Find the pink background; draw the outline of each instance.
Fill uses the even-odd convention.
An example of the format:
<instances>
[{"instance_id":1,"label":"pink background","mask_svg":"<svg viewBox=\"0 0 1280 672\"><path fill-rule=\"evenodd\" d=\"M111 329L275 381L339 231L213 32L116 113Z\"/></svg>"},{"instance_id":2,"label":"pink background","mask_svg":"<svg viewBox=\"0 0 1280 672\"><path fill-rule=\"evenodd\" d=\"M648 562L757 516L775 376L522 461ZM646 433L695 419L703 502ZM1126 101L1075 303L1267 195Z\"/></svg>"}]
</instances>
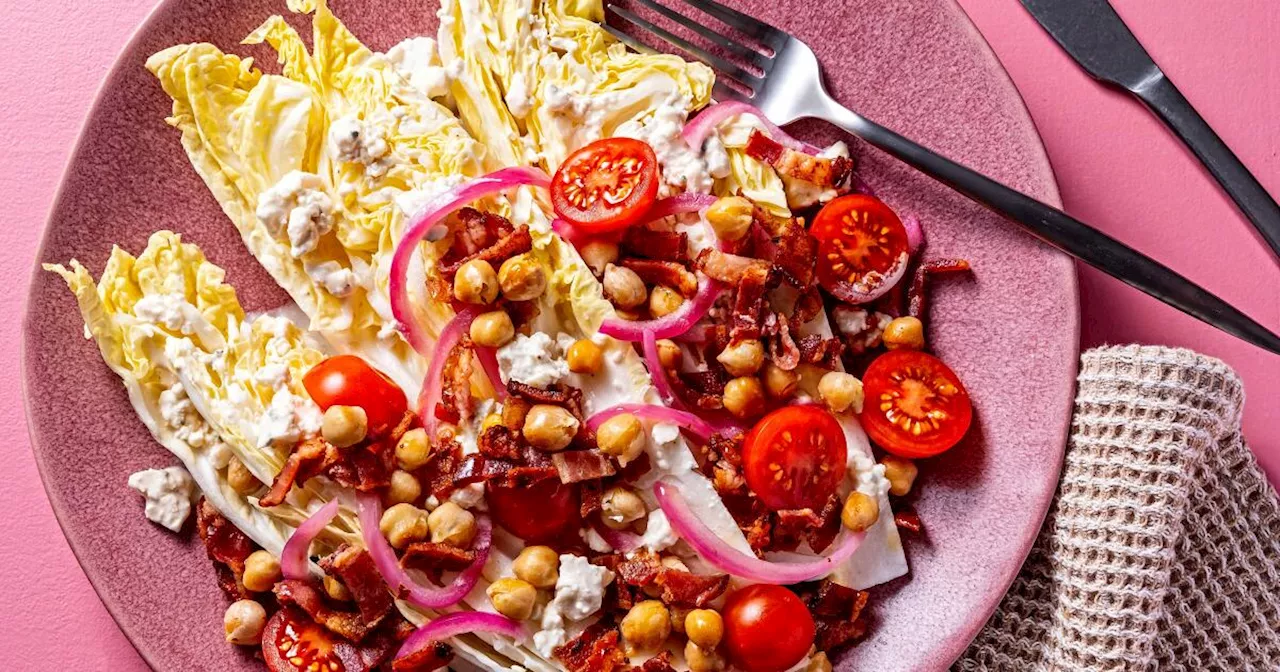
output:
<instances>
[{"instance_id":1,"label":"pink background","mask_svg":"<svg viewBox=\"0 0 1280 672\"><path fill-rule=\"evenodd\" d=\"M105 0L98 2L13 0L0 4L0 95L6 119L0 123L0 192L8 203L8 225L0 230L0 277L19 279L0 298L6 319L0 330L0 425L12 427L10 442L0 450L6 473L0 484L6 515L0 518L0 638L10 670L142 670L146 668L99 603L61 535L42 490L24 430L19 374L19 316L42 228L64 164L101 78L154 0ZM1186 150L1132 99L1094 84L1061 52L1014 0L959 0L1000 57L1022 93L1047 146L1068 211L1164 261L1275 329L1280 327L1280 266L1254 238L1251 229ZM1280 194L1280 41L1280 4L1267 0L1233 0L1227 12L1220 0L1113 0L1118 10L1178 86L1273 194ZM1089 269L1081 269L1084 346L1135 341L1185 346L1223 358L1243 374L1250 400L1245 411L1245 433L1275 483L1280 480L1280 409L1270 400L1280 393L1280 359L1239 343Z\"/></svg>"}]
</instances>

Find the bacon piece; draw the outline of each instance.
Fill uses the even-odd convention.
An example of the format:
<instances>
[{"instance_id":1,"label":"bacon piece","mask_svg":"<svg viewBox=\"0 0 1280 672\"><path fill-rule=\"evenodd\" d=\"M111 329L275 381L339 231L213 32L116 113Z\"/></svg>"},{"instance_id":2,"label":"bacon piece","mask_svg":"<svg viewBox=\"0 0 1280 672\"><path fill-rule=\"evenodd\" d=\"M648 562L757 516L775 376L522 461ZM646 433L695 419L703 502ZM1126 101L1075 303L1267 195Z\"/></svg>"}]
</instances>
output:
<instances>
[{"instance_id":1,"label":"bacon piece","mask_svg":"<svg viewBox=\"0 0 1280 672\"><path fill-rule=\"evenodd\" d=\"M757 205L753 210L753 243L756 248L756 256L769 261L788 284L802 290L808 290L814 287L814 271L817 259L817 241L804 227L801 222L793 218L775 216Z\"/></svg>"},{"instance_id":2,"label":"bacon piece","mask_svg":"<svg viewBox=\"0 0 1280 672\"><path fill-rule=\"evenodd\" d=\"M820 651L834 652L851 644L866 634L868 624L862 617L869 599L869 593L842 586L827 578L814 588L805 587L801 592L801 598L813 616L817 627L815 644Z\"/></svg>"},{"instance_id":3,"label":"bacon piece","mask_svg":"<svg viewBox=\"0 0 1280 672\"><path fill-rule=\"evenodd\" d=\"M619 260L618 264L633 271L647 284L663 285L678 291L687 298L692 297L697 293L698 285L696 276L678 262L633 258Z\"/></svg>"},{"instance_id":4,"label":"bacon piece","mask_svg":"<svg viewBox=\"0 0 1280 672\"><path fill-rule=\"evenodd\" d=\"M844 348L843 340L835 337L825 338L817 334L811 334L806 336L802 336L797 343L800 362L819 366L828 369L834 369Z\"/></svg>"},{"instance_id":5,"label":"bacon piece","mask_svg":"<svg viewBox=\"0 0 1280 672\"><path fill-rule=\"evenodd\" d=\"M903 509L895 512L894 519L895 525L899 528L907 530L914 533L919 533L923 531L923 527L922 522L917 513L911 509Z\"/></svg>"},{"instance_id":6,"label":"bacon piece","mask_svg":"<svg viewBox=\"0 0 1280 672\"><path fill-rule=\"evenodd\" d=\"M745 536L752 549L759 555L770 546L772 535L772 518L771 513L758 498L748 493L722 493L722 499Z\"/></svg>"},{"instance_id":7,"label":"bacon piece","mask_svg":"<svg viewBox=\"0 0 1280 672\"><path fill-rule=\"evenodd\" d=\"M646 258L683 264L688 261L688 236L684 233L669 231L656 231L641 227L629 227L624 234L619 247L628 254Z\"/></svg>"},{"instance_id":8,"label":"bacon piece","mask_svg":"<svg viewBox=\"0 0 1280 672\"><path fill-rule=\"evenodd\" d=\"M613 624L602 620L590 626L578 636L553 650L554 657L566 666L567 672L621 672L627 668L627 660L619 644L619 633Z\"/></svg>"},{"instance_id":9,"label":"bacon piece","mask_svg":"<svg viewBox=\"0 0 1280 672\"><path fill-rule=\"evenodd\" d=\"M807 324L821 313L823 308L823 301L819 288L815 285L802 291L797 298L790 318L793 323L800 325Z\"/></svg>"},{"instance_id":10,"label":"bacon piece","mask_svg":"<svg viewBox=\"0 0 1280 672\"><path fill-rule=\"evenodd\" d=\"M455 233L450 249L444 258L447 263L473 255L488 247L501 237L510 233L513 229L509 220L497 214L480 211L472 207L464 207L452 214L447 221Z\"/></svg>"},{"instance_id":11,"label":"bacon piece","mask_svg":"<svg viewBox=\"0 0 1280 672\"><path fill-rule=\"evenodd\" d=\"M336 575L349 590L363 620L368 627L374 627L394 608L394 601L370 553L361 548L345 544L319 562L322 570L331 575Z\"/></svg>"},{"instance_id":12,"label":"bacon piece","mask_svg":"<svg viewBox=\"0 0 1280 672\"><path fill-rule=\"evenodd\" d=\"M785 147L757 130L753 130L743 151L749 156L772 166L782 175L814 184L824 188L835 188L845 186L853 170L853 161L846 157L827 158L814 156Z\"/></svg>"},{"instance_id":13,"label":"bacon piece","mask_svg":"<svg viewBox=\"0 0 1280 672\"><path fill-rule=\"evenodd\" d=\"M730 578L727 574L709 575L696 575L686 571L663 567L655 581L662 589L662 600L668 604L685 607L702 608L723 594L728 587Z\"/></svg>"},{"instance_id":14,"label":"bacon piece","mask_svg":"<svg viewBox=\"0 0 1280 672\"><path fill-rule=\"evenodd\" d=\"M917 266L908 291L908 315L923 320L927 314L928 306L928 297L926 293L926 280L934 275L964 272L971 270L971 266L967 260L955 258L947 258L923 261Z\"/></svg>"},{"instance_id":15,"label":"bacon piece","mask_svg":"<svg viewBox=\"0 0 1280 672\"><path fill-rule=\"evenodd\" d=\"M415 542L408 545L400 561L403 568L423 571L435 584L440 584L443 571L461 571L475 561L475 552L447 544L432 542Z\"/></svg>"},{"instance_id":16,"label":"bacon piece","mask_svg":"<svg viewBox=\"0 0 1280 672\"><path fill-rule=\"evenodd\" d=\"M339 457L324 471L330 478L341 485L364 492L380 489L388 485L393 471L394 449L380 450L378 444L367 444L339 451L335 451Z\"/></svg>"},{"instance_id":17,"label":"bacon piece","mask_svg":"<svg viewBox=\"0 0 1280 672\"><path fill-rule=\"evenodd\" d=\"M488 262L496 268L505 260L528 251L532 249L532 238L527 226L521 225L503 235L490 245L481 250L456 259L441 263L438 267L440 275L451 281L456 272L465 264L474 260L483 260Z\"/></svg>"},{"instance_id":18,"label":"bacon piece","mask_svg":"<svg viewBox=\"0 0 1280 672\"><path fill-rule=\"evenodd\" d=\"M321 591L307 581L292 579L278 581L272 590L282 605L294 605L306 612L316 623L353 642L360 642L373 630L373 626L366 623L359 613L339 610L330 607Z\"/></svg>"},{"instance_id":19,"label":"bacon piece","mask_svg":"<svg viewBox=\"0 0 1280 672\"><path fill-rule=\"evenodd\" d=\"M809 529L816 528L822 525L823 520L811 507L801 509L781 510L774 513L773 537L770 550L794 550Z\"/></svg>"},{"instance_id":20,"label":"bacon piece","mask_svg":"<svg viewBox=\"0 0 1280 672\"><path fill-rule=\"evenodd\" d=\"M603 485L601 481L584 481L579 486L580 517L585 520L602 510L602 505Z\"/></svg>"},{"instance_id":21,"label":"bacon piece","mask_svg":"<svg viewBox=\"0 0 1280 672\"><path fill-rule=\"evenodd\" d=\"M732 311L730 337L731 343L737 343L743 340L758 338L761 332L761 313L764 306L764 296L769 282L769 272L757 266L751 266L744 274L737 286Z\"/></svg>"},{"instance_id":22,"label":"bacon piece","mask_svg":"<svg viewBox=\"0 0 1280 672\"><path fill-rule=\"evenodd\" d=\"M569 484L598 479L614 475L616 471L613 461L595 450L569 450L552 455L551 459L554 466L562 483Z\"/></svg>"},{"instance_id":23,"label":"bacon piece","mask_svg":"<svg viewBox=\"0 0 1280 672\"><path fill-rule=\"evenodd\" d=\"M765 320L762 332L767 337L768 345L768 353L771 361L780 368L787 371L792 371L798 366L801 360L801 354L799 348L790 334L789 321L785 315L774 313L769 313Z\"/></svg>"},{"instance_id":24,"label":"bacon piece","mask_svg":"<svg viewBox=\"0 0 1280 672\"><path fill-rule=\"evenodd\" d=\"M444 378L440 400L436 409L431 409L439 419L449 422L457 423L465 421L469 418L471 410L471 375L474 362L473 353L473 345L469 336L463 335L460 340L448 354L444 367Z\"/></svg>"},{"instance_id":25,"label":"bacon piece","mask_svg":"<svg viewBox=\"0 0 1280 672\"><path fill-rule=\"evenodd\" d=\"M628 585L639 587L643 587L655 584L663 570L659 556L654 552L642 549L636 552L630 557L620 554L613 570L617 575L618 580Z\"/></svg>"},{"instance_id":26,"label":"bacon piece","mask_svg":"<svg viewBox=\"0 0 1280 672\"><path fill-rule=\"evenodd\" d=\"M521 457L520 443L514 431L503 425L497 425L487 428L478 440L479 454L490 458L499 458L509 460L517 460Z\"/></svg>"},{"instance_id":27,"label":"bacon piece","mask_svg":"<svg viewBox=\"0 0 1280 672\"><path fill-rule=\"evenodd\" d=\"M445 667L454 658L454 652L451 646L443 642L436 641L430 643L417 651L401 658L393 660L391 666L392 672L431 672Z\"/></svg>"},{"instance_id":28,"label":"bacon piece","mask_svg":"<svg viewBox=\"0 0 1280 672\"><path fill-rule=\"evenodd\" d=\"M202 496L197 505L197 531L206 548L206 552L213 564L218 577L219 586L230 599L249 599L253 595L242 585L246 558L255 550L255 544L242 532L231 523L211 504Z\"/></svg>"},{"instance_id":29,"label":"bacon piece","mask_svg":"<svg viewBox=\"0 0 1280 672\"><path fill-rule=\"evenodd\" d=\"M646 661L638 668L638 672L676 672L675 668L670 664L671 652L665 650Z\"/></svg>"},{"instance_id":30,"label":"bacon piece","mask_svg":"<svg viewBox=\"0 0 1280 672\"><path fill-rule=\"evenodd\" d=\"M859 619L855 621L821 621L816 624L815 646L820 650L826 652L835 652L851 645L866 635L868 627L864 620Z\"/></svg>"},{"instance_id":31,"label":"bacon piece","mask_svg":"<svg viewBox=\"0 0 1280 672\"><path fill-rule=\"evenodd\" d=\"M296 445L281 470L276 476L268 493L259 500L259 506L270 507L282 503L295 482L304 483L311 478L322 473L338 459L338 450L317 436L305 440Z\"/></svg>"},{"instance_id":32,"label":"bacon piece","mask_svg":"<svg viewBox=\"0 0 1280 672\"><path fill-rule=\"evenodd\" d=\"M703 250L694 262L695 268L712 279L731 285L737 285L748 273L759 274L763 272L766 276L772 266L769 262L759 259L722 252L715 249L709 248Z\"/></svg>"},{"instance_id":33,"label":"bacon piece","mask_svg":"<svg viewBox=\"0 0 1280 672\"><path fill-rule=\"evenodd\" d=\"M582 390L568 385L556 384L546 389L541 388L514 380L509 380L507 386L508 392L512 395L523 399L534 404L547 404L559 406L569 411L579 422L580 428L585 426L584 406Z\"/></svg>"},{"instance_id":34,"label":"bacon piece","mask_svg":"<svg viewBox=\"0 0 1280 672\"><path fill-rule=\"evenodd\" d=\"M838 495L832 493L823 509L817 513L821 521L820 524L806 531L805 537L810 547L817 553L821 553L831 545L841 528L840 513L842 503Z\"/></svg>"},{"instance_id":35,"label":"bacon piece","mask_svg":"<svg viewBox=\"0 0 1280 672\"><path fill-rule=\"evenodd\" d=\"M461 445L455 440L450 439L446 441L435 442L426 464L417 470L415 474L428 494L441 498L447 497L454 488L456 475L462 463Z\"/></svg>"}]
</instances>

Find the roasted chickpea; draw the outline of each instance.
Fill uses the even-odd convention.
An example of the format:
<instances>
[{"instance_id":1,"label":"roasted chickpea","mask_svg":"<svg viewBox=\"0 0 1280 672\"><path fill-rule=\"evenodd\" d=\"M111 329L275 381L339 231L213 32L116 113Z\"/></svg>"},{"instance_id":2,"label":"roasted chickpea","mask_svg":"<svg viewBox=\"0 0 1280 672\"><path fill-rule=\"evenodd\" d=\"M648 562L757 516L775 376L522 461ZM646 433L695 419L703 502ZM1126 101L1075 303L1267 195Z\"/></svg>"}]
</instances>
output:
<instances>
[{"instance_id":1,"label":"roasted chickpea","mask_svg":"<svg viewBox=\"0 0 1280 672\"><path fill-rule=\"evenodd\" d=\"M648 296L644 283L637 273L626 267L609 264L606 268L603 279L603 287L605 295L613 304L624 309L634 309L644 304Z\"/></svg>"},{"instance_id":2,"label":"roasted chickpea","mask_svg":"<svg viewBox=\"0 0 1280 672\"><path fill-rule=\"evenodd\" d=\"M430 448L425 429L415 428L404 433L396 445L395 452L397 463L400 469L412 471L421 467L428 461L430 454Z\"/></svg>"},{"instance_id":3,"label":"roasted chickpea","mask_svg":"<svg viewBox=\"0 0 1280 672\"><path fill-rule=\"evenodd\" d=\"M753 220L753 205L747 198L739 196L721 197L707 209L706 218L721 240L734 241L741 239L749 230Z\"/></svg>"},{"instance_id":4,"label":"roasted chickpea","mask_svg":"<svg viewBox=\"0 0 1280 672\"><path fill-rule=\"evenodd\" d=\"M724 633L724 625L722 617L718 612L710 609L696 609L687 615L685 621L685 632L690 641L708 650L712 650L719 645Z\"/></svg>"},{"instance_id":5,"label":"roasted chickpea","mask_svg":"<svg viewBox=\"0 0 1280 672\"><path fill-rule=\"evenodd\" d=\"M896 496L905 496L910 492L918 474L918 468L911 460L891 455L887 455L879 461L885 468L884 475L890 484L889 492Z\"/></svg>"},{"instance_id":6,"label":"roasted chickpea","mask_svg":"<svg viewBox=\"0 0 1280 672\"><path fill-rule=\"evenodd\" d=\"M723 402L725 409L738 418L747 418L759 415L764 409L764 391L761 382L756 377L737 377L726 384L723 396Z\"/></svg>"},{"instance_id":7,"label":"roasted chickpea","mask_svg":"<svg viewBox=\"0 0 1280 672\"><path fill-rule=\"evenodd\" d=\"M685 300L680 293L666 286L658 285L650 292L649 301L649 308L651 316L655 318L663 317L676 311L682 306Z\"/></svg>"},{"instance_id":8,"label":"roasted chickpea","mask_svg":"<svg viewBox=\"0 0 1280 672\"><path fill-rule=\"evenodd\" d=\"M534 447L545 452L556 452L564 449L571 443L579 428L579 422L569 411L558 406L539 404L533 406L525 417L522 432L525 439Z\"/></svg>"},{"instance_id":9,"label":"roasted chickpea","mask_svg":"<svg viewBox=\"0 0 1280 672\"><path fill-rule=\"evenodd\" d=\"M619 256L619 249L617 244L604 241L592 241L583 246L579 251L582 258L596 276L601 276L609 264L616 262Z\"/></svg>"},{"instance_id":10,"label":"roasted chickpea","mask_svg":"<svg viewBox=\"0 0 1280 672\"><path fill-rule=\"evenodd\" d=\"M232 456L227 467L227 479L229 484L239 495L250 495L256 493L262 485L237 456Z\"/></svg>"},{"instance_id":11,"label":"roasted chickpea","mask_svg":"<svg viewBox=\"0 0 1280 672\"><path fill-rule=\"evenodd\" d=\"M634 605L622 620L621 625L622 636L634 651L639 652L654 650L663 644L670 634L671 629L669 613L665 605L660 600L644 600Z\"/></svg>"},{"instance_id":12,"label":"roasted chickpea","mask_svg":"<svg viewBox=\"0 0 1280 672\"><path fill-rule=\"evenodd\" d=\"M516 578L502 578L490 584L486 591L487 595L496 611L504 616L517 620L526 620L531 616L537 595L536 588L527 582Z\"/></svg>"},{"instance_id":13,"label":"roasted chickpea","mask_svg":"<svg viewBox=\"0 0 1280 672\"><path fill-rule=\"evenodd\" d=\"M861 532L871 527L877 521L879 514L878 502L869 495L855 490L847 497L841 512L841 519L844 526L854 532Z\"/></svg>"},{"instance_id":14,"label":"roasted chickpea","mask_svg":"<svg viewBox=\"0 0 1280 672\"><path fill-rule=\"evenodd\" d=\"M882 339L885 346L888 350L902 349L911 349L916 350L923 349L925 344L923 326L922 321L915 317L907 316L895 318L883 329Z\"/></svg>"},{"instance_id":15,"label":"roasted chickpea","mask_svg":"<svg viewBox=\"0 0 1280 672\"><path fill-rule=\"evenodd\" d=\"M603 352L599 345L589 339L580 339L571 345L566 354L566 358L569 369L575 373L593 375L598 373L603 369L604 361Z\"/></svg>"},{"instance_id":16,"label":"roasted chickpea","mask_svg":"<svg viewBox=\"0 0 1280 672\"><path fill-rule=\"evenodd\" d=\"M690 668L690 672L718 672L726 667L723 657L713 649L702 647L691 640L686 643L684 651L685 659Z\"/></svg>"},{"instance_id":17,"label":"roasted chickpea","mask_svg":"<svg viewBox=\"0 0 1280 672\"><path fill-rule=\"evenodd\" d=\"M752 375L759 371L764 362L764 349L761 341L754 339L744 339L735 344L732 344L725 348L716 358L724 367L729 374L736 377Z\"/></svg>"},{"instance_id":18,"label":"roasted chickpea","mask_svg":"<svg viewBox=\"0 0 1280 672\"><path fill-rule=\"evenodd\" d=\"M481 346L494 348L504 346L513 339L515 334L514 326L509 314L501 310L497 310L484 313L474 318L469 328L469 333L472 341Z\"/></svg>"},{"instance_id":19,"label":"roasted chickpea","mask_svg":"<svg viewBox=\"0 0 1280 672\"><path fill-rule=\"evenodd\" d=\"M499 290L499 284L497 275L493 268L487 261L480 259L474 259L462 265L456 273L453 288L453 292L456 299L465 303L482 305L491 303L496 300Z\"/></svg>"},{"instance_id":20,"label":"roasted chickpea","mask_svg":"<svg viewBox=\"0 0 1280 672\"><path fill-rule=\"evenodd\" d=\"M388 505L403 503L414 503L418 501L423 493L418 479L411 473L403 470L395 470L390 477L390 483L384 499Z\"/></svg>"},{"instance_id":21,"label":"roasted chickpea","mask_svg":"<svg viewBox=\"0 0 1280 672\"><path fill-rule=\"evenodd\" d=\"M633 523L646 515L647 511L643 501L635 492L628 488L621 486L616 486L606 491L601 498L602 509L601 518L605 525L616 530L626 529Z\"/></svg>"},{"instance_id":22,"label":"roasted chickpea","mask_svg":"<svg viewBox=\"0 0 1280 672\"><path fill-rule=\"evenodd\" d=\"M661 339L656 342L659 360L662 366L668 369L677 369L682 362L683 356L680 346L670 339Z\"/></svg>"},{"instance_id":23,"label":"roasted chickpea","mask_svg":"<svg viewBox=\"0 0 1280 672\"><path fill-rule=\"evenodd\" d=\"M861 413L864 397L862 382L854 376L845 372L831 371L822 376L818 384L818 393L822 400L832 412L839 413L849 410L855 413Z\"/></svg>"},{"instance_id":24,"label":"roasted chickpea","mask_svg":"<svg viewBox=\"0 0 1280 672\"><path fill-rule=\"evenodd\" d=\"M597 428L596 437L598 447L602 453L616 457L621 461L628 462L637 458L643 450L645 445L645 433L643 425L635 415L628 413L621 413L606 420Z\"/></svg>"},{"instance_id":25,"label":"roasted chickpea","mask_svg":"<svg viewBox=\"0 0 1280 672\"><path fill-rule=\"evenodd\" d=\"M411 543L426 540L430 534L427 512L408 503L401 503L390 507L382 515L379 526L382 533L394 548L403 549Z\"/></svg>"},{"instance_id":26,"label":"roasted chickpea","mask_svg":"<svg viewBox=\"0 0 1280 672\"><path fill-rule=\"evenodd\" d=\"M537 588L549 589L554 588L559 577L558 570L559 559L555 550L547 546L530 546L523 549L513 562L513 570L517 578L527 582Z\"/></svg>"},{"instance_id":27,"label":"roasted chickpea","mask_svg":"<svg viewBox=\"0 0 1280 672\"><path fill-rule=\"evenodd\" d=\"M762 375L764 387L769 396L775 399L784 400L793 396L797 389L800 376L796 372L783 369L770 362L765 362L763 366Z\"/></svg>"},{"instance_id":28,"label":"roasted chickpea","mask_svg":"<svg viewBox=\"0 0 1280 672\"><path fill-rule=\"evenodd\" d=\"M832 672L833 668L826 653L824 652L816 652L811 657L809 663L806 668L806 672Z\"/></svg>"},{"instance_id":29,"label":"roasted chickpea","mask_svg":"<svg viewBox=\"0 0 1280 672\"><path fill-rule=\"evenodd\" d=\"M436 430L436 437L438 441L446 443L455 439L458 435L459 430L456 425L448 423L441 423Z\"/></svg>"},{"instance_id":30,"label":"roasted chickpea","mask_svg":"<svg viewBox=\"0 0 1280 672\"><path fill-rule=\"evenodd\" d=\"M446 501L430 512L428 519L431 532L431 540L436 543L448 544L460 548L465 548L469 547L477 532L477 527L474 515L457 504L451 501Z\"/></svg>"},{"instance_id":31,"label":"roasted chickpea","mask_svg":"<svg viewBox=\"0 0 1280 672\"><path fill-rule=\"evenodd\" d=\"M245 599L234 602L228 607L224 614L224 628L226 641L232 644L244 646L257 646L261 643L262 635L267 619L265 609L257 601Z\"/></svg>"},{"instance_id":32,"label":"roasted chickpea","mask_svg":"<svg viewBox=\"0 0 1280 672\"><path fill-rule=\"evenodd\" d=\"M525 301L535 299L542 295L546 289L548 282L546 272L542 266L535 258L528 254L521 254L505 260L500 267L498 277L502 293L507 298L514 301Z\"/></svg>"},{"instance_id":33,"label":"roasted chickpea","mask_svg":"<svg viewBox=\"0 0 1280 672\"><path fill-rule=\"evenodd\" d=\"M327 595L334 600L342 602L351 600L352 596L349 590L341 580L329 575L325 575L323 579L323 586Z\"/></svg>"},{"instance_id":34,"label":"roasted chickpea","mask_svg":"<svg viewBox=\"0 0 1280 672\"><path fill-rule=\"evenodd\" d=\"M263 592L271 590L275 584L281 577L281 570L279 562L269 551L259 550L250 554L245 561L242 581L246 589L255 592Z\"/></svg>"},{"instance_id":35,"label":"roasted chickpea","mask_svg":"<svg viewBox=\"0 0 1280 672\"><path fill-rule=\"evenodd\" d=\"M324 411L322 422L321 433L325 441L339 448L346 448L357 444L365 439L368 429L367 415L364 409L358 406L333 405Z\"/></svg>"}]
</instances>

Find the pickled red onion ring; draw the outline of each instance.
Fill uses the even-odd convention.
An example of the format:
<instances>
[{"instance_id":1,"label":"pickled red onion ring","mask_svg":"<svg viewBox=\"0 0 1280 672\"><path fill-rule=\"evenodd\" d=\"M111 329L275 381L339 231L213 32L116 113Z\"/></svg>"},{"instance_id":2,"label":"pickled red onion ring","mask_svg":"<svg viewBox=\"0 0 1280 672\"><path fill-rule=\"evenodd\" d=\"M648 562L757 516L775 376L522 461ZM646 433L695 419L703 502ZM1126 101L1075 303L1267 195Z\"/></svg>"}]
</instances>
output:
<instances>
[{"instance_id":1,"label":"pickled red onion ring","mask_svg":"<svg viewBox=\"0 0 1280 672\"><path fill-rule=\"evenodd\" d=\"M285 544L281 553L280 564L282 574L285 579L309 579L309 547L314 538L331 522L338 512L340 503L334 498L300 524Z\"/></svg>"},{"instance_id":2,"label":"pickled red onion ring","mask_svg":"<svg viewBox=\"0 0 1280 672\"><path fill-rule=\"evenodd\" d=\"M614 530L603 523L597 516L593 516L591 520L592 529L616 552L629 553L639 548L641 544L641 536L621 530Z\"/></svg>"},{"instance_id":3,"label":"pickled red onion ring","mask_svg":"<svg viewBox=\"0 0 1280 672\"><path fill-rule=\"evenodd\" d=\"M902 220L906 233L909 253L915 254L925 243L925 235L920 221L915 215L909 215Z\"/></svg>"},{"instance_id":4,"label":"pickled red onion ring","mask_svg":"<svg viewBox=\"0 0 1280 672\"><path fill-rule=\"evenodd\" d=\"M709 207L717 201L717 197L709 194L693 193L684 193L657 201L653 205L646 216L648 221L655 221L673 215L698 212Z\"/></svg>"},{"instance_id":5,"label":"pickled red onion ring","mask_svg":"<svg viewBox=\"0 0 1280 672\"><path fill-rule=\"evenodd\" d=\"M649 369L653 386L664 403L674 409L685 410L685 406L676 394L667 377L667 372L660 359L656 344L656 337L652 331L645 331L642 336L642 348L645 362Z\"/></svg>"},{"instance_id":6,"label":"pickled red onion ring","mask_svg":"<svg viewBox=\"0 0 1280 672\"><path fill-rule=\"evenodd\" d=\"M838 287L839 291L828 288L831 293L841 300L855 305L869 303L888 293L905 275L909 262L909 252L903 252L898 258L881 281L865 291L856 289L848 283L843 283Z\"/></svg>"},{"instance_id":7,"label":"pickled red onion ring","mask_svg":"<svg viewBox=\"0 0 1280 672\"><path fill-rule=\"evenodd\" d=\"M691 148L699 151L713 130L728 118L742 114L755 116L773 139L779 143L794 150L813 155L817 155L821 150L816 147L795 139L769 120L760 109L746 103L735 101L727 101L712 105L704 109L693 119L687 123L682 132L682 137Z\"/></svg>"},{"instance_id":8,"label":"pickled red onion ring","mask_svg":"<svg viewBox=\"0 0 1280 672\"><path fill-rule=\"evenodd\" d=\"M608 419L624 413L629 413L637 417L676 425L704 439L708 439L718 431L715 426L690 412L651 404L623 403L602 410L587 418L586 424L588 429L593 431Z\"/></svg>"},{"instance_id":9,"label":"pickled red onion ring","mask_svg":"<svg viewBox=\"0 0 1280 672\"><path fill-rule=\"evenodd\" d=\"M519 641L528 636L523 626L517 621L498 614L483 612L457 612L440 616L413 631L404 642L396 654L395 659L399 660L419 651L433 642L443 641L461 634L484 632L500 634Z\"/></svg>"}]
</instances>

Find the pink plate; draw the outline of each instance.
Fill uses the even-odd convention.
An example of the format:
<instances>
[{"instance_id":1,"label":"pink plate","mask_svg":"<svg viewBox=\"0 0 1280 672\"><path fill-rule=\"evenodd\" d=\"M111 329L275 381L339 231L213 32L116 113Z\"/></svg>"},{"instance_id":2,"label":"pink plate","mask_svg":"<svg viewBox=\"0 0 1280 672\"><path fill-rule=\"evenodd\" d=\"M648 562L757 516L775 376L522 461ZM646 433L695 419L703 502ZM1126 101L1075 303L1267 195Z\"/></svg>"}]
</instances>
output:
<instances>
[{"instance_id":1,"label":"pink plate","mask_svg":"<svg viewBox=\"0 0 1280 672\"><path fill-rule=\"evenodd\" d=\"M974 277L938 283L932 314L932 343L968 385L977 413L968 443L923 466L918 510L928 532L906 541L913 574L874 591L872 636L845 659L842 669L943 670L958 656L988 617L1017 572L1038 530L1056 482L1069 423L1078 349L1078 297L1073 263L995 216L880 155L859 149L862 173L885 201L925 222L931 256L961 256L973 261ZM25 334L24 370L32 441L49 496L71 546L108 609L147 661L158 670L261 670L259 662L223 643L220 622L225 603L195 534L176 536L144 520L140 500L124 485L131 471L176 463L134 418L121 385L84 337L75 302L57 277L36 271L31 286ZM149 54L179 42L211 41L225 50L258 55L258 64L272 68L275 58L236 45L270 13L285 13L283 0L167 1L144 24L109 75L66 172L39 259L63 262L75 256L99 273L114 242L136 253L153 230L168 227L183 233L223 267L249 310L278 306L285 298L246 250L181 151L178 134L164 123L170 103L142 64ZM1013 85L973 25L952 0L845 0L816 7L804 0L740 0L733 4L794 32L816 48L835 96L872 118L1052 204L1060 203L1052 173L1035 129ZM409 35L435 33L434 0L333 0L334 11L373 48L383 50ZM818 142L836 138L817 124L793 130Z\"/></svg>"}]
</instances>

